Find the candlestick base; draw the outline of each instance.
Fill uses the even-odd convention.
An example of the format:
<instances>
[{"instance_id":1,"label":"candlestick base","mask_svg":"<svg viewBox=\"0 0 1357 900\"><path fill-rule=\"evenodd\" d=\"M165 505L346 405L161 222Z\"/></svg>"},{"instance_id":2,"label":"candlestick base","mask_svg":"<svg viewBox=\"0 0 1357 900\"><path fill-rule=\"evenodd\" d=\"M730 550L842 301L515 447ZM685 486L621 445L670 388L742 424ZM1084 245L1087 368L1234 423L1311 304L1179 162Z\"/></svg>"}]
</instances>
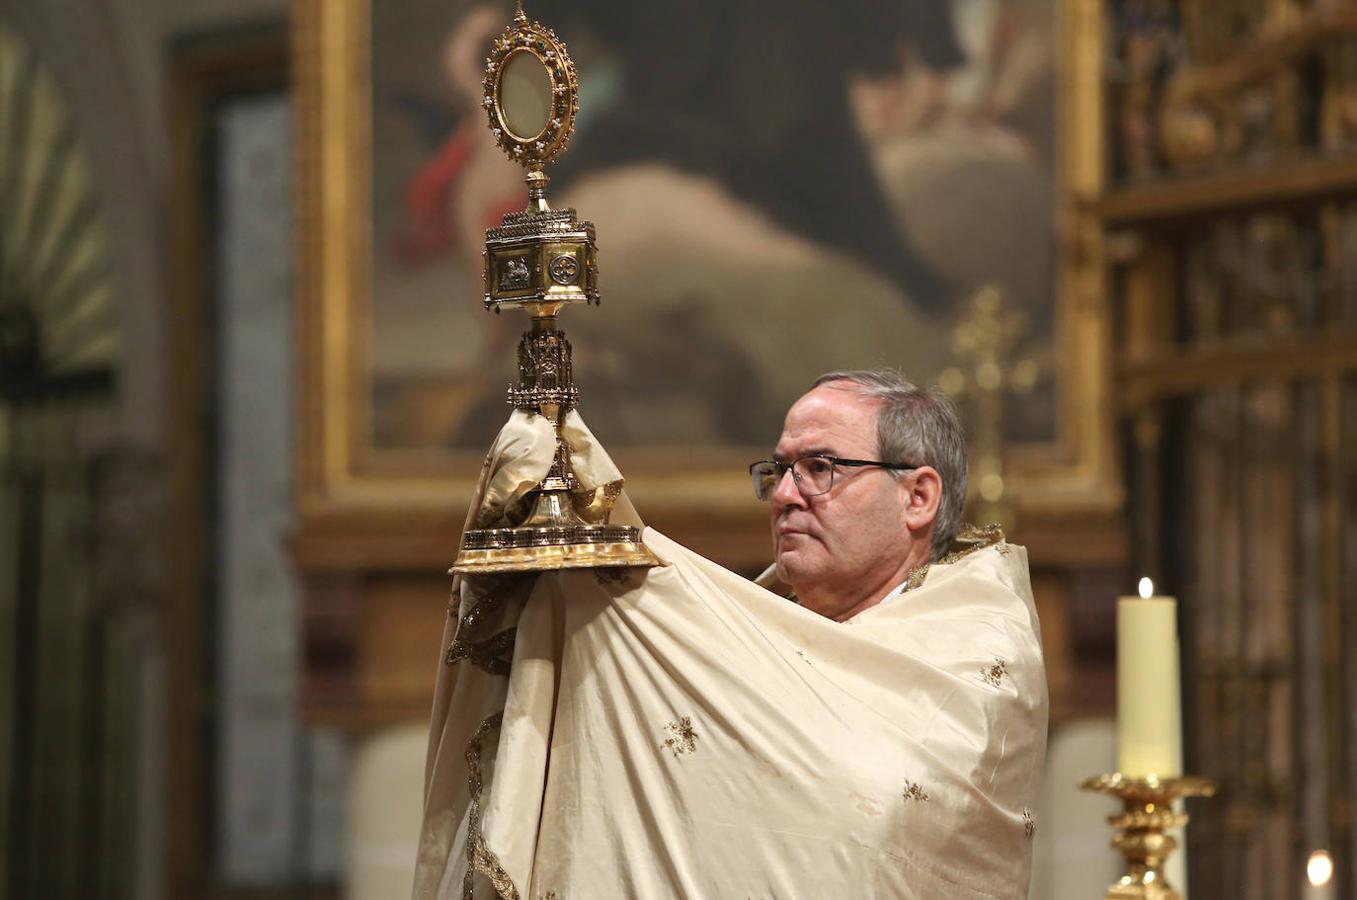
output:
<instances>
[{"instance_id":1,"label":"candlestick base","mask_svg":"<svg viewBox=\"0 0 1357 900\"><path fill-rule=\"evenodd\" d=\"M1124 855L1129 870L1107 893L1108 900L1181 900L1181 895L1163 878L1164 863L1177 847L1177 841L1164 832L1187 823L1189 816L1172 810L1172 802L1180 797L1215 795L1215 785L1210 780L1194 776L1160 777L1154 776L1130 777L1115 773L1088 779L1080 785L1081 789L1109 794L1123 800L1123 812L1108 817L1109 823L1117 830L1110 844Z\"/></svg>"}]
</instances>

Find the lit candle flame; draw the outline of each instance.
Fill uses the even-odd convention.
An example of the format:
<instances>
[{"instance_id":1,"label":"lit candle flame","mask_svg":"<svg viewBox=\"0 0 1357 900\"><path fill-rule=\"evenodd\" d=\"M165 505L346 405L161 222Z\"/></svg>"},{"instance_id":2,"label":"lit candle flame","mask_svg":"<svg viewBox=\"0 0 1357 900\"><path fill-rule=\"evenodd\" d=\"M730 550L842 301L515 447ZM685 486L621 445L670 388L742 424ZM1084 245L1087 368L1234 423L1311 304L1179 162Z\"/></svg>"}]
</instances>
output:
<instances>
[{"instance_id":1,"label":"lit candle flame","mask_svg":"<svg viewBox=\"0 0 1357 900\"><path fill-rule=\"evenodd\" d=\"M1152 580L1148 577L1143 577L1139 580L1138 587L1138 591L1141 598L1148 599L1153 596L1154 588Z\"/></svg>"},{"instance_id":2,"label":"lit candle flame","mask_svg":"<svg viewBox=\"0 0 1357 900\"><path fill-rule=\"evenodd\" d=\"M1309 857L1306 868L1310 885L1317 887L1327 885L1331 880L1334 869L1332 858L1327 850L1316 850Z\"/></svg>"}]
</instances>

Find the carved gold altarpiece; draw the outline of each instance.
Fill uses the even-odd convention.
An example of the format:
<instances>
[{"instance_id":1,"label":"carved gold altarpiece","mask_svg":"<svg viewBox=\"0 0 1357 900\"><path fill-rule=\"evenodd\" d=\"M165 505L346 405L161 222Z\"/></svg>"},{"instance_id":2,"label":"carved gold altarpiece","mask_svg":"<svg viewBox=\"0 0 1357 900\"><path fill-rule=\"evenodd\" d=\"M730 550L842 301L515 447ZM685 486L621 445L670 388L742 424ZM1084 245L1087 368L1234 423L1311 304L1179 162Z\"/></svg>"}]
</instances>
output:
<instances>
[{"instance_id":1,"label":"carved gold altarpiece","mask_svg":"<svg viewBox=\"0 0 1357 900\"><path fill-rule=\"evenodd\" d=\"M1335 860L1335 896L1352 896L1357 775L1354 719L1357 567L1350 536L1357 525L1357 262L1357 4L1280 0L1115 3L1106 93L1113 109L1109 190L1093 208L1107 229L1117 339L1114 360L1118 412L1126 437L1135 567L1180 597L1187 769L1215 779L1220 795L1196 809L1188 836L1195 896L1300 900L1310 851L1327 849Z\"/></svg>"}]
</instances>

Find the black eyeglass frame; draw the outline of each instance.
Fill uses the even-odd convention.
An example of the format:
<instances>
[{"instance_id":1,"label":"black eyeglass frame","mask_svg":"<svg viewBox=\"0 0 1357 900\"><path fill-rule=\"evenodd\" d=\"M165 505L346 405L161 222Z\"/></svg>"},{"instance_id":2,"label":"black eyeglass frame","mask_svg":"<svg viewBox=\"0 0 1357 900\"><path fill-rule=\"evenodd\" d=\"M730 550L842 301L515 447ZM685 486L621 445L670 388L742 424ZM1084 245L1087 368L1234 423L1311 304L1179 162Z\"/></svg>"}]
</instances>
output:
<instances>
[{"instance_id":1,"label":"black eyeglass frame","mask_svg":"<svg viewBox=\"0 0 1357 900\"><path fill-rule=\"evenodd\" d=\"M848 459L822 454L809 454L786 463L771 459L755 461L748 466L751 478L758 478L754 468L768 463L777 467L777 476L772 485L780 484L788 471L792 470L794 482L803 497L821 496L830 492L833 487L835 470L840 466L857 468L866 467L875 467L898 471L910 471L922 468L924 464L901 464L875 460ZM801 477L797 474L794 467L805 459L821 459L831 462L830 483L826 490L808 494L803 487ZM768 497L759 497L759 485L756 480L755 487L756 497L766 503L771 496L771 490Z\"/></svg>"}]
</instances>

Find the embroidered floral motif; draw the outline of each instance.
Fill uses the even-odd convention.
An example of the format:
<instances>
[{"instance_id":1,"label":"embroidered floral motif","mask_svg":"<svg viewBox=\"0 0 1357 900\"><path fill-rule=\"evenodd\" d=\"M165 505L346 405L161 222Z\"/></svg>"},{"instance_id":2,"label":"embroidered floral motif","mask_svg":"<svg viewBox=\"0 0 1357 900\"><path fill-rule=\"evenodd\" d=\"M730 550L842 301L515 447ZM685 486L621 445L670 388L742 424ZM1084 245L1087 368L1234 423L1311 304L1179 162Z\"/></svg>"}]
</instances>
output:
<instances>
[{"instance_id":1,"label":"embroidered floral motif","mask_svg":"<svg viewBox=\"0 0 1357 900\"><path fill-rule=\"evenodd\" d=\"M665 728L672 735L664 741L662 746L670 751L676 759L682 754L695 752L697 735L690 718L686 716L670 723Z\"/></svg>"},{"instance_id":2,"label":"embroidered floral motif","mask_svg":"<svg viewBox=\"0 0 1357 900\"><path fill-rule=\"evenodd\" d=\"M996 687L1000 686L1003 679L1008 673L1007 664L1004 660L996 658L995 663L981 670L981 674L984 681L989 684Z\"/></svg>"},{"instance_id":3,"label":"embroidered floral motif","mask_svg":"<svg viewBox=\"0 0 1357 900\"><path fill-rule=\"evenodd\" d=\"M906 779L902 797L906 801L923 802L927 802L931 799L929 795L920 784Z\"/></svg>"},{"instance_id":4,"label":"embroidered floral motif","mask_svg":"<svg viewBox=\"0 0 1357 900\"><path fill-rule=\"evenodd\" d=\"M1025 835L1029 840L1033 838L1036 828L1035 822L1033 817L1028 809L1024 808L1022 815L1024 831Z\"/></svg>"},{"instance_id":5,"label":"embroidered floral motif","mask_svg":"<svg viewBox=\"0 0 1357 900\"><path fill-rule=\"evenodd\" d=\"M1012 549L1011 545L1006 542L1002 542L995 545L996 551L1002 556L1008 556Z\"/></svg>"}]
</instances>

